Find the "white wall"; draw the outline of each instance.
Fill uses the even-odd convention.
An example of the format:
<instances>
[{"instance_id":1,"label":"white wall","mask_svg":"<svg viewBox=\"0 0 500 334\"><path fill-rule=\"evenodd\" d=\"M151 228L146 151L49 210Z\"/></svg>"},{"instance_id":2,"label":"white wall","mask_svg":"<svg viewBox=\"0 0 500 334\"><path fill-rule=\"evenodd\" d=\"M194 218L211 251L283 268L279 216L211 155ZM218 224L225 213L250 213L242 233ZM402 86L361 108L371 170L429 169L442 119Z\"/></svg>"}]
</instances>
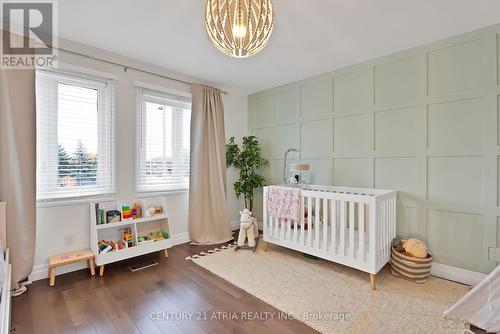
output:
<instances>
[{"instance_id":1,"label":"white wall","mask_svg":"<svg viewBox=\"0 0 500 334\"><path fill-rule=\"evenodd\" d=\"M61 63L79 67L84 69L118 76L116 102L116 141L117 191L116 198L132 198L136 196L135 187L135 123L136 107L134 81L139 81L181 91L190 92L190 86L132 70L124 72L122 68L112 65L60 52L59 57ZM29 279L34 280L47 277L48 257L59 253L88 248L89 244L89 202L94 200L40 204L37 209L37 232L35 262L34 270ZM247 124L247 96L225 87L229 90L229 94L224 96L226 137L234 136L240 137L246 134ZM171 194L166 194L172 234L175 243L188 242L188 192L178 192ZM155 73L171 76L191 82L198 80L114 54L68 41L61 41L62 47L115 62L137 67ZM230 218L234 221L238 216L239 206L232 192L233 173L229 173L228 178L228 198ZM58 274L81 268L81 264L58 269ZM217 83L205 83L210 84L217 86Z\"/></svg>"}]
</instances>

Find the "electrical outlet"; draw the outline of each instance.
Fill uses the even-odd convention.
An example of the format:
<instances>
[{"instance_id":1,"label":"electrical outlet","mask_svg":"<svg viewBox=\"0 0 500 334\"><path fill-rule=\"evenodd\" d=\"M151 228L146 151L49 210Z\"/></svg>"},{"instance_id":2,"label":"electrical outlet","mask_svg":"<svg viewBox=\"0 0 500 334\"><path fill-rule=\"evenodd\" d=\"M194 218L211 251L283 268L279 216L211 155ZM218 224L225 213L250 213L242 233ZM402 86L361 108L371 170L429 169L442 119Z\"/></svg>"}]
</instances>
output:
<instances>
[{"instance_id":1,"label":"electrical outlet","mask_svg":"<svg viewBox=\"0 0 500 334\"><path fill-rule=\"evenodd\" d=\"M75 235L65 235L65 247L70 247L74 245L75 239Z\"/></svg>"},{"instance_id":2,"label":"electrical outlet","mask_svg":"<svg viewBox=\"0 0 500 334\"><path fill-rule=\"evenodd\" d=\"M489 260L494 261L500 262L500 248L497 248L489 247Z\"/></svg>"}]
</instances>

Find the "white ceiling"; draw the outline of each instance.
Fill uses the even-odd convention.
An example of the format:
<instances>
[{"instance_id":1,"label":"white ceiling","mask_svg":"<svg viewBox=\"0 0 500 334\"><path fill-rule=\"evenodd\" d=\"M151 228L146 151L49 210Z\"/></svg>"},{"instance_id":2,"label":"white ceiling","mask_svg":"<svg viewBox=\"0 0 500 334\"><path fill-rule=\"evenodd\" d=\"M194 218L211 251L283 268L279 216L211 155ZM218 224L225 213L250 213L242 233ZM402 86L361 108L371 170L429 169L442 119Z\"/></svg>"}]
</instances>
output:
<instances>
[{"instance_id":1,"label":"white ceiling","mask_svg":"<svg viewBox=\"0 0 500 334\"><path fill-rule=\"evenodd\" d=\"M210 45L204 27L204 0L91 0L79 1L59 0L59 33L61 37L124 55L245 93L255 92L399 51L494 24L500 23L500 0L273 0L276 15L275 27L268 46L260 53L253 57L245 59L235 59L225 56Z\"/></svg>"}]
</instances>

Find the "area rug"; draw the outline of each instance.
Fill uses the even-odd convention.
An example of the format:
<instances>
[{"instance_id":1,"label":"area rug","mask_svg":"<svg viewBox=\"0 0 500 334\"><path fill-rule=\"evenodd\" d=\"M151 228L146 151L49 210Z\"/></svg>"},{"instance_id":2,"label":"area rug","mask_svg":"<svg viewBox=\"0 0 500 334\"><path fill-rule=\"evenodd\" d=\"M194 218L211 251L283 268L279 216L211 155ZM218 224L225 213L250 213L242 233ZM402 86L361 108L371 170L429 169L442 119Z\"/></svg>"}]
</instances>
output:
<instances>
[{"instance_id":1,"label":"area rug","mask_svg":"<svg viewBox=\"0 0 500 334\"><path fill-rule=\"evenodd\" d=\"M433 277L424 284L416 284L391 275L388 267L382 269L377 276L377 291L370 290L369 274L324 260L317 260L305 258L302 253L269 244L266 252L259 248L256 252L226 248L188 259L281 311L281 316L294 318L322 333L463 333L468 326L462 321L441 318L442 312L463 296L469 290L468 286Z\"/></svg>"}]
</instances>

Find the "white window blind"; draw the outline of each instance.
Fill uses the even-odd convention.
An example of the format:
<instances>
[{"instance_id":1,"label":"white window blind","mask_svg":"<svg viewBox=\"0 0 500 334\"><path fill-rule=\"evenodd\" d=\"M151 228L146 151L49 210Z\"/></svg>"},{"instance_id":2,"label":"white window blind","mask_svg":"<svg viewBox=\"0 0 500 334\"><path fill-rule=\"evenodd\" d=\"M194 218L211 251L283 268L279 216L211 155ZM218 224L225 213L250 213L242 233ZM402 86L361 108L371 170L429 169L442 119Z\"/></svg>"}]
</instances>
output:
<instances>
[{"instance_id":1,"label":"white window blind","mask_svg":"<svg viewBox=\"0 0 500 334\"><path fill-rule=\"evenodd\" d=\"M113 81L60 72L37 70L36 75L37 133L37 199L41 200L115 193L115 126L113 106L114 92L114 85Z\"/></svg>"},{"instance_id":2,"label":"white window blind","mask_svg":"<svg viewBox=\"0 0 500 334\"><path fill-rule=\"evenodd\" d=\"M137 95L137 155L136 186L138 192L159 191L167 191L189 189L190 136L191 102L189 98L156 92L142 88L137 88Z\"/></svg>"}]
</instances>

